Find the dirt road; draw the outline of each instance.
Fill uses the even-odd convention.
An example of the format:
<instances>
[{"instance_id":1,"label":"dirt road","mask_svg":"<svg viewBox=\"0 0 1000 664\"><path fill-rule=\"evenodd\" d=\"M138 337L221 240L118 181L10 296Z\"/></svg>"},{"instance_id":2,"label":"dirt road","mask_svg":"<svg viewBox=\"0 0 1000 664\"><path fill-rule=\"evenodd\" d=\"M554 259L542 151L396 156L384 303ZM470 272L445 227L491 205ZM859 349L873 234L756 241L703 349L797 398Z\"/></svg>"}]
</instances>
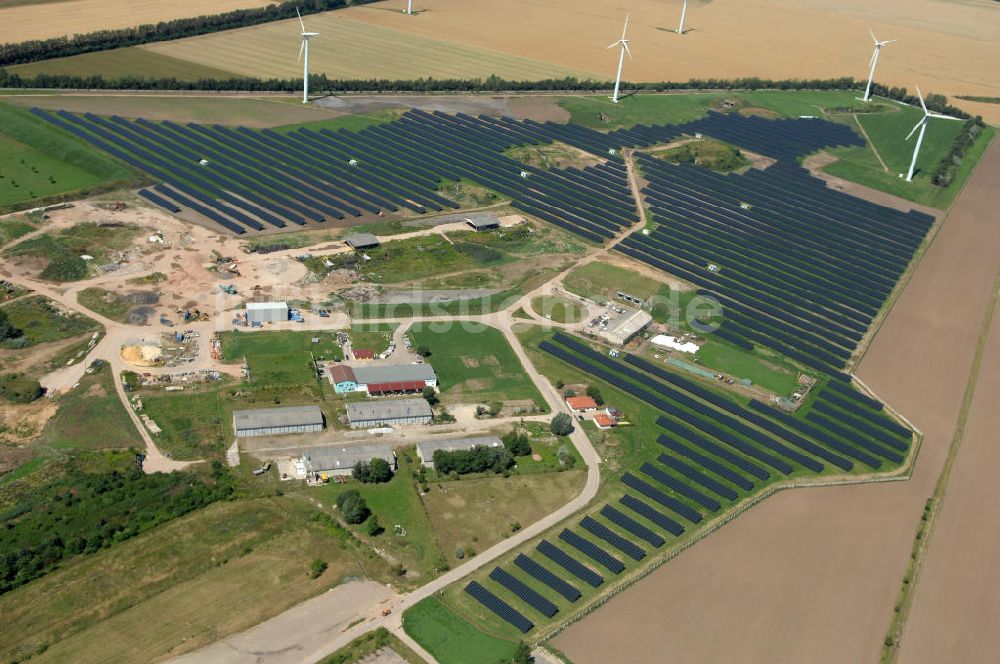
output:
<instances>
[{"instance_id":1,"label":"dirt road","mask_svg":"<svg viewBox=\"0 0 1000 664\"><path fill-rule=\"evenodd\" d=\"M961 405L983 317L1000 263L1000 224L996 223L995 183L1000 175L1000 143L994 142L860 364L859 375L880 397L914 422L926 435L913 477L909 482L789 491L773 497L686 552L559 635L553 642L577 664L612 661L626 656L632 663L742 661L837 663L877 661L922 509L940 472ZM932 589L920 594L908 634L917 633L913 661L962 661L951 656L923 659L917 653L938 636L941 613ZM945 596L955 609L948 617L956 628L966 620L957 589ZM952 567L945 550L939 562L944 577ZM991 611L1000 610L1000 603L991 601ZM910 652L904 636L904 654Z\"/></svg>"}]
</instances>

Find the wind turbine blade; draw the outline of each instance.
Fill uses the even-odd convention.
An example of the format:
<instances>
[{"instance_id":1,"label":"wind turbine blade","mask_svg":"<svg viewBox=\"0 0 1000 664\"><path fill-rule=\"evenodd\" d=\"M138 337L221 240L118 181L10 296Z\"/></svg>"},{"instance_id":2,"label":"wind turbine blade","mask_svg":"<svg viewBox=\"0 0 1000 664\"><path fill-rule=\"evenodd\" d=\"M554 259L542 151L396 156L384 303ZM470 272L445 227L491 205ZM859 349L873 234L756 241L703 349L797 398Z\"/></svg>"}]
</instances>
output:
<instances>
[{"instance_id":1,"label":"wind turbine blade","mask_svg":"<svg viewBox=\"0 0 1000 664\"><path fill-rule=\"evenodd\" d=\"M616 41L608 46L607 49L611 49L617 46L621 43L620 41Z\"/></svg>"},{"instance_id":2,"label":"wind turbine blade","mask_svg":"<svg viewBox=\"0 0 1000 664\"><path fill-rule=\"evenodd\" d=\"M882 42L882 45L887 45L889 44L898 42L900 40L894 39L893 40L889 40L885 41Z\"/></svg>"},{"instance_id":3,"label":"wind turbine blade","mask_svg":"<svg viewBox=\"0 0 1000 664\"><path fill-rule=\"evenodd\" d=\"M626 17L623 30L622 39L623 41L626 37L627 27L628 26L629 18L629 14L627 14Z\"/></svg>"},{"instance_id":4,"label":"wind turbine blade","mask_svg":"<svg viewBox=\"0 0 1000 664\"><path fill-rule=\"evenodd\" d=\"M300 48L299 56L297 61L301 62L306 42L304 39L301 43Z\"/></svg>"},{"instance_id":5,"label":"wind turbine blade","mask_svg":"<svg viewBox=\"0 0 1000 664\"><path fill-rule=\"evenodd\" d=\"M921 93L919 86L916 86L917 95L921 105L926 116L929 113Z\"/></svg>"},{"instance_id":6,"label":"wind turbine blade","mask_svg":"<svg viewBox=\"0 0 1000 664\"><path fill-rule=\"evenodd\" d=\"M628 54L630 61L633 60L627 41L623 41L622 44L624 51Z\"/></svg>"},{"instance_id":7,"label":"wind turbine blade","mask_svg":"<svg viewBox=\"0 0 1000 664\"><path fill-rule=\"evenodd\" d=\"M874 66L878 53L878 49L875 49L872 54L869 65L870 69L873 65Z\"/></svg>"},{"instance_id":8,"label":"wind turbine blade","mask_svg":"<svg viewBox=\"0 0 1000 664\"><path fill-rule=\"evenodd\" d=\"M928 113L928 117L957 121L963 121L962 119L947 115L932 112Z\"/></svg>"},{"instance_id":9,"label":"wind turbine blade","mask_svg":"<svg viewBox=\"0 0 1000 664\"><path fill-rule=\"evenodd\" d=\"M303 21L300 13L298 7L296 7L296 11L298 19L300 23L301 29L302 32L306 32Z\"/></svg>"},{"instance_id":10,"label":"wind turbine blade","mask_svg":"<svg viewBox=\"0 0 1000 664\"><path fill-rule=\"evenodd\" d=\"M908 141L919 128L923 125L927 118L922 118L913 128L904 141Z\"/></svg>"},{"instance_id":11,"label":"wind turbine blade","mask_svg":"<svg viewBox=\"0 0 1000 664\"><path fill-rule=\"evenodd\" d=\"M878 45L879 41L874 34L873 30L869 27L869 31L872 38L875 44Z\"/></svg>"}]
</instances>

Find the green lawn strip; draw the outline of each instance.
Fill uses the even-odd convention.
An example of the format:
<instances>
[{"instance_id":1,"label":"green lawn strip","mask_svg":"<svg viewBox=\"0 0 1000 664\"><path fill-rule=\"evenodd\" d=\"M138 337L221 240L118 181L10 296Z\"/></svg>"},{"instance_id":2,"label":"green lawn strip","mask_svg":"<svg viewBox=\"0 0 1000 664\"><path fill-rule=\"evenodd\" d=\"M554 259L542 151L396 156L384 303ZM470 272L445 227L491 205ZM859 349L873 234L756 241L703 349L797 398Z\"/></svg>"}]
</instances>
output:
<instances>
[{"instance_id":1,"label":"green lawn strip","mask_svg":"<svg viewBox=\"0 0 1000 664\"><path fill-rule=\"evenodd\" d=\"M392 122L400 116L401 112L397 109L383 109L366 113L354 114L314 121L279 126L274 128L276 132L284 134L303 128L318 132L325 130L336 132L342 129L354 132L360 131L368 127Z\"/></svg>"},{"instance_id":2,"label":"green lawn strip","mask_svg":"<svg viewBox=\"0 0 1000 664\"><path fill-rule=\"evenodd\" d=\"M547 404L525 372L524 368L502 333L497 329L480 324L448 322L444 323L423 323L412 326L409 331L415 349L425 346L432 352L428 359L437 373L442 398L447 402L468 403L487 403L491 401L532 401L542 413L548 410Z\"/></svg>"},{"instance_id":3,"label":"green lawn strip","mask_svg":"<svg viewBox=\"0 0 1000 664\"><path fill-rule=\"evenodd\" d=\"M42 343L57 341L100 330L101 326L91 319L74 312L67 312L46 297L38 295L20 298L3 306L3 311L12 325L21 331L29 346Z\"/></svg>"},{"instance_id":4,"label":"green lawn strip","mask_svg":"<svg viewBox=\"0 0 1000 664\"><path fill-rule=\"evenodd\" d=\"M57 414L47 423L36 445L61 450L92 450L142 448L143 442L116 393L113 374L106 364L92 374L84 376L76 387L59 398Z\"/></svg>"},{"instance_id":5,"label":"green lawn strip","mask_svg":"<svg viewBox=\"0 0 1000 664\"><path fill-rule=\"evenodd\" d=\"M79 197L112 187L134 185L145 181L144 176L92 147L81 139L36 117L27 110L0 102L0 171L4 176L0 181L0 212L30 205L37 205L67 197ZM11 181L17 181L22 186L14 187Z\"/></svg>"},{"instance_id":6,"label":"green lawn strip","mask_svg":"<svg viewBox=\"0 0 1000 664\"><path fill-rule=\"evenodd\" d=\"M713 338L703 345L695 356L690 357L684 356L679 359L713 369L717 372L729 375L739 379L743 378L751 380L755 384L783 396L789 396L799 387L797 369L781 360L778 356L765 355L758 347L751 351L745 351L724 341Z\"/></svg>"},{"instance_id":7,"label":"green lawn strip","mask_svg":"<svg viewBox=\"0 0 1000 664\"><path fill-rule=\"evenodd\" d=\"M427 649L440 664L467 664L471 662L495 662L512 657L518 644L514 641L495 637L480 631L469 622L452 611L437 597L428 597L405 611L402 623L407 634Z\"/></svg>"},{"instance_id":8,"label":"green lawn strip","mask_svg":"<svg viewBox=\"0 0 1000 664\"><path fill-rule=\"evenodd\" d=\"M152 435L161 451L177 459L201 459L207 456L218 458L224 453L227 441L227 428L217 390L200 390L196 391L170 392L159 391L141 393L142 411L161 429L161 433Z\"/></svg>"}]
</instances>

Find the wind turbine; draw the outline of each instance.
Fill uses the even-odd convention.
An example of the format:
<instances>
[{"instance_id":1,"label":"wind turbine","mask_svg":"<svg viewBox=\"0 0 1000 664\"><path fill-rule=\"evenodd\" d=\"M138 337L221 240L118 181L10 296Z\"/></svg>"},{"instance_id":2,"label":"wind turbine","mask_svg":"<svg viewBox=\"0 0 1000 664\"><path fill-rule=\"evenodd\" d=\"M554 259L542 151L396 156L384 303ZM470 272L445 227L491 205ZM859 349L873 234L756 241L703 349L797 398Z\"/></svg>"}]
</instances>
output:
<instances>
[{"instance_id":1,"label":"wind turbine","mask_svg":"<svg viewBox=\"0 0 1000 664\"><path fill-rule=\"evenodd\" d=\"M930 118L937 118L958 121L963 121L950 116L928 111L920 90L917 86L917 93L924 115L913 128L906 138L907 142L918 129L920 129L912 159L906 179L907 182L911 182L913 177L919 153L926 129Z\"/></svg>"},{"instance_id":2,"label":"wind turbine","mask_svg":"<svg viewBox=\"0 0 1000 664\"><path fill-rule=\"evenodd\" d=\"M688 0L684 0L683 3L679 26L677 30L677 34L684 34L684 25L686 13L688 2Z\"/></svg>"},{"instance_id":3,"label":"wind turbine","mask_svg":"<svg viewBox=\"0 0 1000 664\"><path fill-rule=\"evenodd\" d=\"M869 31L874 42L874 50L870 62L870 72L863 101L868 102L871 96L871 89L875 71L880 52L883 47L899 40L879 41L876 37L871 29Z\"/></svg>"},{"instance_id":4,"label":"wind turbine","mask_svg":"<svg viewBox=\"0 0 1000 664\"><path fill-rule=\"evenodd\" d=\"M620 85L623 66L625 54L628 53L630 60L632 59L631 53L628 46L629 42L626 36L628 21L629 18L627 14L621 38L607 47L607 49L611 49L618 45L621 48L620 57L612 101L618 103Z\"/></svg>"},{"instance_id":5,"label":"wind turbine","mask_svg":"<svg viewBox=\"0 0 1000 664\"><path fill-rule=\"evenodd\" d=\"M304 56L303 93L303 98L302 103L305 104L309 102L309 46L310 38L318 35L319 33L306 31L301 15L298 8L295 9L302 29L301 35L302 41L299 56L299 61L303 61Z\"/></svg>"},{"instance_id":6,"label":"wind turbine","mask_svg":"<svg viewBox=\"0 0 1000 664\"><path fill-rule=\"evenodd\" d=\"M407 8L405 13L409 15L412 15L412 0L407 0Z\"/></svg>"}]
</instances>

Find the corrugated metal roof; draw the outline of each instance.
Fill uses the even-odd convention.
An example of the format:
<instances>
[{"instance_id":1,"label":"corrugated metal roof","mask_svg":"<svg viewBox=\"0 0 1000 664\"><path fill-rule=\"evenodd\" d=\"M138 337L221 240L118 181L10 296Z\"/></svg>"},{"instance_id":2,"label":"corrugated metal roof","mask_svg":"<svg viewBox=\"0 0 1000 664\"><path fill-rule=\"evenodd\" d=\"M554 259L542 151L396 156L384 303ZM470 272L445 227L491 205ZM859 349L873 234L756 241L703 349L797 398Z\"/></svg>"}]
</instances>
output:
<instances>
[{"instance_id":1,"label":"corrugated metal roof","mask_svg":"<svg viewBox=\"0 0 1000 664\"><path fill-rule=\"evenodd\" d=\"M421 398L410 398L360 402L347 402L347 414L350 421L373 421L377 422L412 417L432 417L432 411L427 401Z\"/></svg>"},{"instance_id":2,"label":"corrugated metal roof","mask_svg":"<svg viewBox=\"0 0 1000 664\"><path fill-rule=\"evenodd\" d=\"M365 247L378 246L380 243L378 239L374 234L367 233L351 234L344 238L345 243L354 248Z\"/></svg>"},{"instance_id":3,"label":"corrugated metal roof","mask_svg":"<svg viewBox=\"0 0 1000 664\"><path fill-rule=\"evenodd\" d=\"M389 364L358 367L353 368L358 384L372 384L392 382L417 381L431 381L436 380L436 375L432 367L427 364Z\"/></svg>"},{"instance_id":4,"label":"corrugated metal roof","mask_svg":"<svg viewBox=\"0 0 1000 664\"><path fill-rule=\"evenodd\" d=\"M261 310L279 310L283 309L287 310L288 306L286 302L248 302L246 305L246 309L250 311Z\"/></svg>"},{"instance_id":5,"label":"corrugated metal roof","mask_svg":"<svg viewBox=\"0 0 1000 664\"><path fill-rule=\"evenodd\" d=\"M237 430L247 429L323 425L323 414L319 407L314 405L307 406L300 406L260 409L237 410L233 413L234 425Z\"/></svg>"},{"instance_id":6,"label":"corrugated metal roof","mask_svg":"<svg viewBox=\"0 0 1000 664\"><path fill-rule=\"evenodd\" d=\"M336 384L347 382L357 382L353 369L349 366L341 364L336 364L329 367L329 371L332 382Z\"/></svg>"},{"instance_id":7,"label":"corrugated metal roof","mask_svg":"<svg viewBox=\"0 0 1000 664\"><path fill-rule=\"evenodd\" d=\"M333 447L317 447L303 450L302 456L309 472L320 472L353 468L359 461L368 462L375 458L380 458L393 463L394 458L393 447L389 444L364 444Z\"/></svg>"},{"instance_id":8,"label":"corrugated metal roof","mask_svg":"<svg viewBox=\"0 0 1000 664\"><path fill-rule=\"evenodd\" d=\"M398 382L376 383L368 383L367 388L368 394L381 394L403 392L409 392L422 390L426 385L426 381L396 381Z\"/></svg>"},{"instance_id":9,"label":"corrugated metal roof","mask_svg":"<svg viewBox=\"0 0 1000 664\"><path fill-rule=\"evenodd\" d=\"M477 446L496 447L502 445L501 439L497 436L479 436L475 437L469 437L446 439L433 439L416 442L417 452L422 460L431 460L435 451L440 449L449 451L462 450L467 450Z\"/></svg>"}]
</instances>

